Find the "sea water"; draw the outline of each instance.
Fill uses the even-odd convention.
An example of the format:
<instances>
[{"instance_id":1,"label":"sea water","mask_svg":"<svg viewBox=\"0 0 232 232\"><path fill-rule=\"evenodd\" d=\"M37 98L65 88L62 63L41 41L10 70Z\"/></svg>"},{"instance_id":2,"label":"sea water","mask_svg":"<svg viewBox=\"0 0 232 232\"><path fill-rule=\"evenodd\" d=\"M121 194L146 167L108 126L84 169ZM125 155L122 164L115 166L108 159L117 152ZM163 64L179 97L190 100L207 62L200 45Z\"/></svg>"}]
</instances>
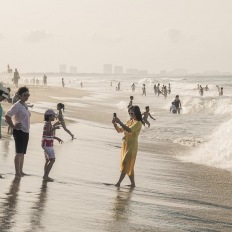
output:
<instances>
[{"instance_id":1,"label":"sea water","mask_svg":"<svg viewBox=\"0 0 232 232\"><path fill-rule=\"evenodd\" d=\"M14 181L13 161L14 157L14 140L0 140L1 164L1 171L5 179L0 180L0 231L117 231L232 231L231 215L232 204L231 197L231 173L223 170L231 170L232 166L231 137L231 112L232 108L231 95L231 77L151 77L147 78L135 77L78 77L66 77L67 87L80 89L80 80L84 84L83 89L89 91L91 95L81 98L61 98L56 99L65 103L67 111L72 111L72 107L87 108L97 104L103 112L117 112L120 117L127 118L127 107L130 95L134 95L134 104L139 106L144 113L146 105L150 106L150 112L156 120L149 119L151 127L142 129L139 142L141 147L138 153L135 170L136 183L137 187L133 190L126 186L130 182L126 178L120 189L113 187L119 176L119 166L121 139L122 135L116 133L109 121L101 124L73 118L74 123L68 125L78 138L72 141L63 130L57 132L64 140L64 144L55 145L57 159L50 175L55 178L55 182L47 183L42 181L44 158L40 144L43 124L35 124L31 126L30 140L27 154L25 158L25 168L30 175L18 181ZM171 83L172 93L165 99L161 94L158 98L154 93L153 86L158 83L166 85ZM178 93L182 104L182 110L180 115L170 114L169 107ZM55 109L56 103L38 102L32 110L43 113L46 107ZM208 85L210 90L201 98L197 89L197 84ZM48 77L48 82L56 86L60 85L60 77ZM224 97L219 96L215 85L224 86ZM147 96L142 96L142 84L146 84ZM116 92L115 88L120 80L122 89ZM136 86L136 91L132 92L130 87L133 82ZM22 82L30 77L20 78ZM144 146L149 148L144 150Z\"/></svg>"}]
</instances>

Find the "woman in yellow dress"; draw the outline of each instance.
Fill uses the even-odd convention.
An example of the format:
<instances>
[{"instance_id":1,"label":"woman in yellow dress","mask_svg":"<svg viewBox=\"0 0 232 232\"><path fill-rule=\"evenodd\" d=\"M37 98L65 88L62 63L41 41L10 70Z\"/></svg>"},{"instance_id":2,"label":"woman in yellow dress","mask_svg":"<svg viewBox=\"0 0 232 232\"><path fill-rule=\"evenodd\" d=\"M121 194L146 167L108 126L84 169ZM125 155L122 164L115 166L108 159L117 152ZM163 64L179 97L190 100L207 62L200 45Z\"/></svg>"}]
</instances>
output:
<instances>
[{"instance_id":1,"label":"woman in yellow dress","mask_svg":"<svg viewBox=\"0 0 232 232\"><path fill-rule=\"evenodd\" d=\"M140 131L142 127L142 117L140 109L138 106L131 106L133 107L129 108L129 113L131 118L124 124L121 122L119 118L115 117L113 118L112 122L117 132L120 133L124 132L124 136L122 140L121 160L120 164L120 168L121 174L119 179L115 186L120 187L120 185L126 174L128 175L131 182L131 187L134 188L135 186L134 172L134 168L138 147L138 138ZM117 125L119 123L120 127Z\"/></svg>"}]
</instances>

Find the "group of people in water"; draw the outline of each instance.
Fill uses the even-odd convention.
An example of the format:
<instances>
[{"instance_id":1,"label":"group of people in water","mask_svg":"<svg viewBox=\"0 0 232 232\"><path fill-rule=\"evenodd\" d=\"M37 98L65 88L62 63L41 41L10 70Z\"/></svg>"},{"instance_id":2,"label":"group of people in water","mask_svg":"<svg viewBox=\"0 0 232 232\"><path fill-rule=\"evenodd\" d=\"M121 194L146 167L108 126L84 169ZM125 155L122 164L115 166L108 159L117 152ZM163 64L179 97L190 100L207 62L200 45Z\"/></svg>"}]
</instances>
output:
<instances>
[{"instance_id":1,"label":"group of people in water","mask_svg":"<svg viewBox=\"0 0 232 232\"><path fill-rule=\"evenodd\" d=\"M198 84L197 88L199 92L200 96L203 96L205 91L209 91L209 88L207 84L204 88L203 86ZM220 86L216 85L217 91L218 89L218 94L219 96L223 96L223 87L218 87Z\"/></svg>"}]
</instances>

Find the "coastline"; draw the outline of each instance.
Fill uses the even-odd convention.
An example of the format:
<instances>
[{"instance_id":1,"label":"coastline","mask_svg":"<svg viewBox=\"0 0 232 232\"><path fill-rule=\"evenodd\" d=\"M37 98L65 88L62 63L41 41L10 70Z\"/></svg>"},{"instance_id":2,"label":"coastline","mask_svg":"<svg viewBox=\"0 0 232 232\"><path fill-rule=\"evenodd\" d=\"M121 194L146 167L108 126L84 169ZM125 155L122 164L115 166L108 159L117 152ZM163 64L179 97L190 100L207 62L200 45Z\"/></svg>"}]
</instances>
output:
<instances>
[{"instance_id":1,"label":"coastline","mask_svg":"<svg viewBox=\"0 0 232 232\"><path fill-rule=\"evenodd\" d=\"M140 138L138 155L135 168L136 176L136 188L132 191L126 185L129 180L126 178L121 189L117 189L112 185L117 180L119 173L119 162L122 134L117 134L111 124L112 113L115 109L114 104L105 107L98 103L90 101L94 97L91 92L68 88L52 87L45 88L28 86L31 94L30 103L34 104L31 119L31 136L29 144L29 153L26 158L25 167L31 176L22 178L21 184L16 185L17 189L12 188L11 182L14 175L13 167L14 149L13 138L6 133L1 141L2 167L3 178L1 182L3 187L0 191L0 200L3 204L0 214L4 220L0 227L6 231L9 225L8 219L15 222L10 224L11 228L17 228L19 218L23 218L21 226L26 231L35 231L44 228L47 232L52 227L56 231L61 227L68 231L76 231L77 226L84 231L108 231L118 231L119 227L129 231L154 231L204 231L208 230L231 231L232 226L231 221L231 173L227 171L195 164L182 162L176 157L181 153L187 153L190 148L167 141L146 140L144 137ZM52 172L55 182L44 185L42 178L44 159L40 144L44 110L51 107L55 109L56 104L63 100L72 104L67 105L64 116L71 130L75 131L78 138L73 142L63 129L58 131L59 135L65 142L61 145L56 143L55 147L57 160ZM87 97L88 105L83 106L76 104L78 100ZM4 112L10 105L4 101L3 106ZM119 112L120 116L127 117L127 112ZM25 209L31 214L23 213ZM22 206L17 209L17 203Z\"/></svg>"}]
</instances>

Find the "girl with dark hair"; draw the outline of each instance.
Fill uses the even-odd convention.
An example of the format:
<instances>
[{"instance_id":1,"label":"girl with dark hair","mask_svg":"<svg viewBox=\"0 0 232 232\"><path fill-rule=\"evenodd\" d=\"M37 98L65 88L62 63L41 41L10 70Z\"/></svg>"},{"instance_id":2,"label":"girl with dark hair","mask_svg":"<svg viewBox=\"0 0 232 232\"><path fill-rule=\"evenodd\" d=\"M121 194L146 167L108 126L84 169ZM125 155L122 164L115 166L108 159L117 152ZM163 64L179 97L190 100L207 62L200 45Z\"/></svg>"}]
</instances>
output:
<instances>
[{"instance_id":1,"label":"girl with dark hair","mask_svg":"<svg viewBox=\"0 0 232 232\"><path fill-rule=\"evenodd\" d=\"M74 136L66 127L64 119L62 112L63 109L63 112L65 107L64 104L60 103L58 103L57 106L58 113L57 117L60 123L60 124L63 128L72 138L73 141L74 137Z\"/></svg>"},{"instance_id":2,"label":"girl with dark hair","mask_svg":"<svg viewBox=\"0 0 232 232\"><path fill-rule=\"evenodd\" d=\"M124 132L121 154L121 161L120 168L121 174L118 181L115 185L116 187L120 187L120 185L126 174L128 175L131 182L131 187L134 188L135 186L134 172L134 168L138 147L138 137L142 127L142 117L140 109L138 106L134 106L130 107L129 112L131 118L124 124L121 122L119 118L115 117L113 118L112 122L117 132L120 133ZM120 127L117 125L119 123Z\"/></svg>"},{"instance_id":3,"label":"girl with dark hair","mask_svg":"<svg viewBox=\"0 0 232 232\"><path fill-rule=\"evenodd\" d=\"M15 164L16 178L20 178L20 177L25 175L24 171L23 173L24 156L26 153L29 139L30 119L31 114L30 113L27 106L26 102L30 96L28 87L22 87L18 89L19 102L18 100L14 105L13 103L12 107L6 112L5 118L9 126L13 128L13 135L15 142L16 153L15 160L14 159Z\"/></svg>"}]
</instances>

